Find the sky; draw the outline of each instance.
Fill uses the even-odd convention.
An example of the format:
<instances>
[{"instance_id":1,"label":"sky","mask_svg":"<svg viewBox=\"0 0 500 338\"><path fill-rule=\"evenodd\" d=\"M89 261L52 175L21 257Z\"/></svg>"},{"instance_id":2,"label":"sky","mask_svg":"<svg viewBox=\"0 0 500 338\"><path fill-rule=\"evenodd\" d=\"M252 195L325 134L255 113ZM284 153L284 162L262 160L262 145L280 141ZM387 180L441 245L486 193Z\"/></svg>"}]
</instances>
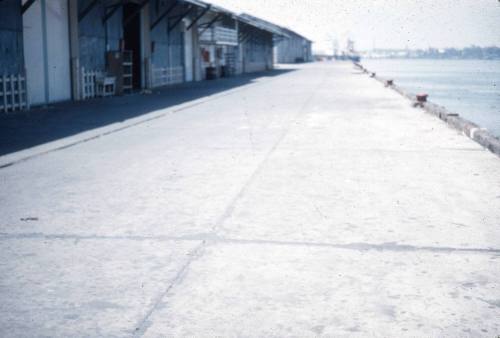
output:
<instances>
[{"instance_id":1,"label":"sky","mask_svg":"<svg viewBox=\"0 0 500 338\"><path fill-rule=\"evenodd\" d=\"M356 50L368 50L374 48L408 48L412 49L433 47L438 48L454 47L461 48L473 45L480 46L500 46L500 0L210 0L210 2L234 11L238 13L245 12L289 28L307 37L315 42L314 47L315 51L331 52L335 39L343 48L348 38L355 41Z\"/></svg>"}]
</instances>

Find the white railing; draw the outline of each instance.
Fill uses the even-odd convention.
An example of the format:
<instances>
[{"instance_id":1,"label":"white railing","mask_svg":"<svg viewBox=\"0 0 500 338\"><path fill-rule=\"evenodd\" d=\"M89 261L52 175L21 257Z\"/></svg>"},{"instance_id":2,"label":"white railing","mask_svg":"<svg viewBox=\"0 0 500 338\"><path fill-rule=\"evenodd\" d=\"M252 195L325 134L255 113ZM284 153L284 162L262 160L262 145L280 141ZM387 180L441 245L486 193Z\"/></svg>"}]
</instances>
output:
<instances>
[{"instance_id":1,"label":"white railing","mask_svg":"<svg viewBox=\"0 0 500 338\"><path fill-rule=\"evenodd\" d=\"M84 100L93 98L97 97L97 79L103 76L103 71L87 70L82 67L81 70L81 76L82 84L81 88L82 92L82 99Z\"/></svg>"},{"instance_id":2,"label":"white railing","mask_svg":"<svg viewBox=\"0 0 500 338\"><path fill-rule=\"evenodd\" d=\"M199 37L200 41L207 42L214 42L214 33L213 28L209 28L209 29L202 30L202 32Z\"/></svg>"},{"instance_id":3,"label":"white railing","mask_svg":"<svg viewBox=\"0 0 500 338\"><path fill-rule=\"evenodd\" d=\"M236 29L232 29L219 26L215 26L205 30L200 36L200 41L213 43L218 44L237 46L238 44L238 34Z\"/></svg>"},{"instance_id":4,"label":"white railing","mask_svg":"<svg viewBox=\"0 0 500 338\"><path fill-rule=\"evenodd\" d=\"M184 67L153 67L153 87L156 87L181 83L184 82Z\"/></svg>"},{"instance_id":5,"label":"white railing","mask_svg":"<svg viewBox=\"0 0 500 338\"><path fill-rule=\"evenodd\" d=\"M6 75L0 76L0 112L6 112L20 110L29 109L29 103L28 99L27 90L26 76L19 74L15 75Z\"/></svg>"},{"instance_id":6,"label":"white railing","mask_svg":"<svg viewBox=\"0 0 500 338\"><path fill-rule=\"evenodd\" d=\"M232 45L237 46L238 44L238 35L237 30L218 26L214 28L214 38L216 43L219 44Z\"/></svg>"}]
</instances>

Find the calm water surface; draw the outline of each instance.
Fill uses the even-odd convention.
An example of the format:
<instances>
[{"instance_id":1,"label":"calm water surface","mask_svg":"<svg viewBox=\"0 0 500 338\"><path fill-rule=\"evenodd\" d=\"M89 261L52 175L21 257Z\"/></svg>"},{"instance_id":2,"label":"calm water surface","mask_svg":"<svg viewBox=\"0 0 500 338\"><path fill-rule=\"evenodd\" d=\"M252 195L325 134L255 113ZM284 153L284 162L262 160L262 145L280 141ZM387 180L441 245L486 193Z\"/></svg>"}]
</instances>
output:
<instances>
[{"instance_id":1,"label":"calm water surface","mask_svg":"<svg viewBox=\"0 0 500 338\"><path fill-rule=\"evenodd\" d=\"M388 59L374 60L366 59L361 62L369 70L375 72L382 77L395 79L396 84L404 88L411 93L429 93L429 100L446 108L481 126L486 128L495 136L500 137L500 60L406 60Z\"/></svg>"}]
</instances>

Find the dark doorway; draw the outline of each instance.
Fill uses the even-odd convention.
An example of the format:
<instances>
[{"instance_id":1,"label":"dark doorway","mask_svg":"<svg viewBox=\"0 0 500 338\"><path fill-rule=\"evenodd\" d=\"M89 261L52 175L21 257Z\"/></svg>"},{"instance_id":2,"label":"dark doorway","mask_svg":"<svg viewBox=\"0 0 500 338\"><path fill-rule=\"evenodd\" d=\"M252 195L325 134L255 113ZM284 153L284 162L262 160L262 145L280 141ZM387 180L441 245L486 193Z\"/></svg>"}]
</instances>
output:
<instances>
[{"instance_id":1,"label":"dark doorway","mask_svg":"<svg viewBox=\"0 0 500 338\"><path fill-rule=\"evenodd\" d=\"M132 83L134 89L141 89L141 70L142 66L141 61L141 38L140 40L141 32L140 7L138 4L128 3L123 6L123 23L124 45L124 49L132 52L133 67L132 71L133 77Z\"/></svg>"}]
</instances>

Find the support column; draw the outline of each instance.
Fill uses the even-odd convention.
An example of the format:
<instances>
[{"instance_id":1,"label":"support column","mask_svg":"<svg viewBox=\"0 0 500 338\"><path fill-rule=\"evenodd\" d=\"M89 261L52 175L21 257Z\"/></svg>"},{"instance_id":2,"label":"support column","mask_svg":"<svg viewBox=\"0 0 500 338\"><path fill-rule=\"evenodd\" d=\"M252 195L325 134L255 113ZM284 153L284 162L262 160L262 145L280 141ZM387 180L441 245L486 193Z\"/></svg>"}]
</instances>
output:
<instances>
[{"instance_id":1,"label":"support column","mask_svg":"<svg viewBox=\"0 0 500 338\"><path fill-rule=\"evenodd\" d=\"M146 90L150 90L152 87L152 76L151 49L151 45L150 28L151 24L150 15L150 5L148 1L141 10L141 48L142 72L141 87Z\"/></svg>"},{"instance_id":2,"label":"support column","mask_svg":"<svg viewBox=\"0 0 500 338\"><path fill-rule=\"evenodd\" d=\"M268 41L269 45L268 44L267 59L268 69L266 70L270 70L274 69L273 47L273 36L271 32L269 39L268 37Z\"/></svg>"},{"instance_id":3,"label":"support column","mask_svg":"<svg viewBox=\"0 0 500 338\"><path fill-rule=\"evenodd\" d=\"M42 41L43 56L44 74L44 105L48 105L50 100L49 85L49 79L48 52L48 48L47 25L46 2L46 0L41 0L41 7Z\"/></svg>"},{"instance_id":4,"label":"support column","mask_svg":"<svg viewBox=\"0 0 500 338\"><path fill-rule=\"evenodd\" d=\"M193 33L193 59L194 77L195 81L200 81L203 79L201 65L201 55L199 39L199 34L198 23L194 23L194 24L191 29L192 29Z\"/></svg>"},{"instance_id":5,"label":"support column","mask_svg":"<svg viewBox=\"0 0 500 338\"><path fill-rule=\"evenodd\" d=\"M79 59L79 35L78 4L78 0L69 0L69 14L69 23L70 45L70 59L72 92L72 96L73 100L77 101L81 99L81 92L80 87L81 85Z\"/></svg>"},{"instance_id":6,"label":"support column","mask_svg":"<svg viewBox=\"0 0 500 338\"><path fill-rule=\"evenodd\" d=\"M241 74L242 74L246 73L246 69L245 60L246 55L245 41L243 40L241 41L239 41L239 46L238 44L239 50L239 62L241 66Z\"/></svg>"},{"instance_id":7,"label":"support column","mask_svg":"<svg viewBox=\"0 0 500 338\"><path fill-rule=\"evenodd\" d=\"M240 22L236 20L237 40L238 43L237 48L236 68L236 72L238 75L243 74L243 53L242 44L243 44L240 40Z\"/></svg>"}]
</instances>

